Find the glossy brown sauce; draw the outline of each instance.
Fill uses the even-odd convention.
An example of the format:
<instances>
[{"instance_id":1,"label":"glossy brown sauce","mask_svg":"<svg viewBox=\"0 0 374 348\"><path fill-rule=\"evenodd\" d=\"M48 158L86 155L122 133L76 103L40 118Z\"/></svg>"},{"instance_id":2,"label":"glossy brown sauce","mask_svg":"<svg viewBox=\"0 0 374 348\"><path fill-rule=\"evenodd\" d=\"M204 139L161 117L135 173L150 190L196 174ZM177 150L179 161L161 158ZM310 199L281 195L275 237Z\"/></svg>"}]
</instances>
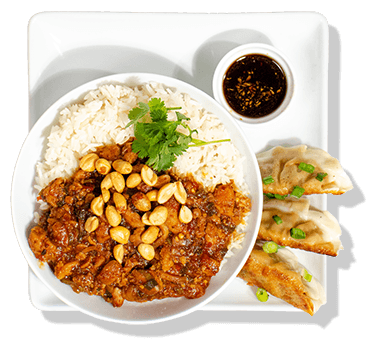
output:
<instances>
[{"instance_id":1,"label":"glossy brown sauce","mask_svg":"<svg viewBox=\"0 0 374 348\"><path fill-rule=\"evenodd\" d=\"M279 64L274 60L266 56L258 54L254 54L241 57L231 64L225 75L223 83L223 89L225 98L232 109L242 116L253 118L259 118L270 114L278 108L284 100L287 89L287 81L283 71Z\"/></svg>"},{"instance_id":2,"label":"glossy brown sauce","mask_svg":"<svg viewBox=\"0 0 374 348\"><path fill-rule=\"evenodd\" d=\"M100 296L115 307L120 307L126 301L144 302L171 297L197 298L203 296L213 276L219 271L220 265L226 253L232 233L250 209L250 200L235 190L232 184L218 185L213 192L206 191L202 186L191 179L178 179L163 173L157 173L158 179L154 187L149 186L143 182L132 188L126 186L121 193L127 200L127 207L119 211L121 216L119 225L130 231L129 240L122 242L112 238L109 215L103 214L98 217L98 225L95 230L87 231L86 222L96 214L92 205L93 199L103 194L101 186L104 176L96 170L89 172L79 169L71 178L65 179L60 178L56 179L40 192L39 198L50 206L42 215L38 224L30 231L29 244L36 258L48 264L55 275L62 282L71 286L74 291ZM192 211L193 219L187 223L181 222L179 215L181 205L174 196L162 204L168 211L167 219L163 224L158 226L159 232L155 240L148 242L154 251L154 258L146 259L139 250L139 245L144 243L143 236L149 227L143 220L144 209L140 210L139 199L154 189L160 190L166 183L181 180L187 195L185 205ZM140 172L144 164L131 150L131 141L121 145L113 145L100 148L96 153L111 163L118 159L130 161L132 166L132 173L123 174L125 178ZM110 199L105 204L114 206L115 187L110 187ZM121 243L123 250L122 258L116 256L115 249ZM161 204L152 200L148 211L154 211Z\"/></svg>"}]
</instances>

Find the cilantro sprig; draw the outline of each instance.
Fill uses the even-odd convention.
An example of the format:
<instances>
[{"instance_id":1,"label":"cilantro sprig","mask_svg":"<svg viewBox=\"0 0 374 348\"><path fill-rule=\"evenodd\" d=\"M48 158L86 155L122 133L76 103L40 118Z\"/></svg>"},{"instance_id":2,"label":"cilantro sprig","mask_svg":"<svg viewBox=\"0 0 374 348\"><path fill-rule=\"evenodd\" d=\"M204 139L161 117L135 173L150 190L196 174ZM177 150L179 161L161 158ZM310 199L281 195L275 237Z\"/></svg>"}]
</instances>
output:
<instances>
[{"instance_id":1,"label":"cilantro sprig","mask_svg":"<svg viewBox=\"0 0 374 348\"><path fill-rule=\"evenodd\" d=\"M198 146L202 146L210 144L230 141L230 139L216 140L207 142L202 140L192 138L193 133L199 133L195 129L193 130L184 122L190 119L181 113L176 111L177 121L169 121L167 118L169 110L181 110L181 107L167 108L161 98L153 98L147 103L139 102L138 106L129 111L129 116L130 122L125 126L127 128L134 124L134 131L135 139L132 144L132 150L141 158L148 158L146 164L152 167L157 171L164 171L172 167L177 157L183 154L189 147ZM176 130L179 125L188 130L188 134L184 134ZM145 120L145 116L150 116Z\"/></svg>"}]
</instances>

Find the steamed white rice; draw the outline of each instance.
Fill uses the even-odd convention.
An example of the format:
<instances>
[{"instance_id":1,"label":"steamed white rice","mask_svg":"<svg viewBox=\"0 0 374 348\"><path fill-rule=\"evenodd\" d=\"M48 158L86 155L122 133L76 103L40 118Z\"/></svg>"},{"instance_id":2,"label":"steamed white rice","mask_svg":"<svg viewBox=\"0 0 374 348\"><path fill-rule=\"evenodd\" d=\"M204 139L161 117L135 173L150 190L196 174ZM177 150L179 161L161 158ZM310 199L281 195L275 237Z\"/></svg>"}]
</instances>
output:
<instances>
[{"instance_id":1,"label":"steamed white rice","mask_svg":"<svg viewBox=\"0 0 374 348\"><path fill-rule=\"evenodd\" d=\"M36 183L35 188L39 191L57 177L70 177L78 166L81 157L102 145L126 142L134 133L133 127L124 128L129 121L128 112L140 102L147 102L154 97L162 99L167 107L183 107L179 111L191 119L187 122L192 129L198 129L198 134L193 137L207 141L230 138L219 118L206 110L188 95L165 87L158 83L151 83L133 88L120 85L104 85L89 92L81 103L72 104L61 111L57 125L53 126L48 137L47 147L43 158L36 166ZM232 141L200 147L193 147L177 159L172 170L178 173L192 174L196 181L201 182L206 188L213 188L217 185L228 183L232 180L243 193L248 193L243 172L243 159ZM233 244L240 244L243 237L240 227L234 235ZM169 112L170 119L176 118L175 113Z\"/></svg>"},{"instance_id":2,"label":"steamed white rice","mask_svg":"<svg viewBox=\"0 0 374 348\"><path fill-rule=\"evenodd\" d=\"M60 114L58 125L52 127L48 140L47 148L43 160L37 164L36 188L40 190L57 177L69 177L78 166L79 158L101 145L115 143L124 143L129 137L133 136L133 127L125 129L128 119L128 112L140 102L148 102L151 97L162 98L167 107L178 106L182 107L180 111L191 119L188 123L192 129L199 129L196 138L207 141L230 138L223 125L216 116L206 110L187 95L168 89L157 83L152 83L136 88L117 85L105 85L88 93L81 104L74 104L62 110ZM214 187L220 183L227 183L233 179L238 187L243 188L244 186L242 159L237 148L230 142L199 147L189 148L186 153L178 158L173 169L181 173L192 172L196 180L202 183L207 187ZM170 111L170 119L176 116Z\"/></svg>"}]
</instances>

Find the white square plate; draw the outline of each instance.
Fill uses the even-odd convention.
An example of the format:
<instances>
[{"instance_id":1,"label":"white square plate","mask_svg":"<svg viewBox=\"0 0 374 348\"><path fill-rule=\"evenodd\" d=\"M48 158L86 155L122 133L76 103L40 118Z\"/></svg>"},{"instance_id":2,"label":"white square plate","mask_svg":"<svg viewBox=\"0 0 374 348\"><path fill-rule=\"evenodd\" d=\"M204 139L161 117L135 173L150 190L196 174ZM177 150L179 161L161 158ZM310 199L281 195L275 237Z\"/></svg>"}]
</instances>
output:
<instances>
[{"instance_id":1,"label":"white square plate","mask_svg":"<svg viewBox=\"0 0 374 348\"><path fill-rule=\"evenodd\" d=\"M271 146L305 144L327 150L328 25L324 17L312 12L211 14L189 13L115 13L83 12L46 12L35 15L29 22L29 79L30 107L29 122L30 128L49 106L66 93L84 83L106 75L130 72L146 72L170 76L191 84L212 96L212 79L215 68L221 58L230 50L239 45L254 42L269 44L284 52L292 63L295 76L295 90L293 100L285 115L279 120L257 125L240 124L256 153ZM205 306L201 310L297 311L294 307L272 296L267 303L259 303L252 288L237 278L216 298ZM30 271L29 286L30 299L37 308L47 311L70 310L68 306L55 297ZM306 252L294 251L300 260L321 283L326 288L326 257ZM311 196L312 205L326 210L326 196Z\"/></svg>"}]
</instances>

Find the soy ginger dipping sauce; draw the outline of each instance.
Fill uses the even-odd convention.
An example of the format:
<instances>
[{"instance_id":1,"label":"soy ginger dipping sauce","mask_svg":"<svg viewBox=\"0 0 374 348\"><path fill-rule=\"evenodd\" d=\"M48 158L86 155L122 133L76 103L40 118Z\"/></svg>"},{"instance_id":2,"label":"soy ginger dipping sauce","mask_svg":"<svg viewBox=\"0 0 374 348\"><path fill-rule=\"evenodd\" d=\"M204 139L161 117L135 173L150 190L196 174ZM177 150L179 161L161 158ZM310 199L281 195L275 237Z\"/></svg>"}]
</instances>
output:
<instances>
[{"instance_id":1,"label":"soy ginger dipping sauce","mask_svg":"<svg viewBox=\"0 0 374 348\"><path fill-rule=\"evenodd\" d=\"M223 92L226 100L232 109L237 113L245 117L254 118L258 118L266 116L275 111L282 103L285 97L287 89L287 80L282 68L276 61L267 56L259 54L250 54L241 57L234 61L227 70L223 82Z\"/></svg>"}]
</instances>

